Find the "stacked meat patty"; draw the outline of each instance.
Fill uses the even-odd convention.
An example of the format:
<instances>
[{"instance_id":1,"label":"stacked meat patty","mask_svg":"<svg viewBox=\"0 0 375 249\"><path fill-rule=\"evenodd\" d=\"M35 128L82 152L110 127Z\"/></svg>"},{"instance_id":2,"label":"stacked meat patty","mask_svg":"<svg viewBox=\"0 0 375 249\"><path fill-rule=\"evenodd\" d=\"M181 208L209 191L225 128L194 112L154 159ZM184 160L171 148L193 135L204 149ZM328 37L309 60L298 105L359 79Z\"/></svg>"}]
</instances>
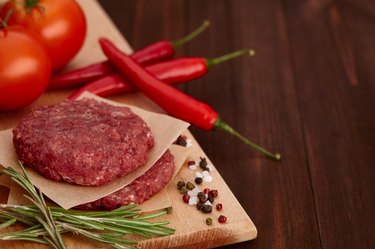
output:
<instances>
[{"instance_id":1,"label":"stacked meat patty","mask_svg":"<svg viewBox=\"0 0 375 249\"><path fill-rule=\"evenodd\" d=\"M79 101L67 101L57 104L38 107L23 118L17 127L13 129L13 142L20 161L26 166L34 168L46 177L56 181L64 181L73 184L92 186L102 185L133 171L147 162L149 150L153 147L154 140L150 129L144 121L127 107L114 106L91 99L84 99ZM81 207L87 209L101 208L110 209L130 203L142 203L163 188L170 180L174 169L173 156L167 151L158 162L145 174L131 184L109 196Z\"/></svg>"}]
</instances>

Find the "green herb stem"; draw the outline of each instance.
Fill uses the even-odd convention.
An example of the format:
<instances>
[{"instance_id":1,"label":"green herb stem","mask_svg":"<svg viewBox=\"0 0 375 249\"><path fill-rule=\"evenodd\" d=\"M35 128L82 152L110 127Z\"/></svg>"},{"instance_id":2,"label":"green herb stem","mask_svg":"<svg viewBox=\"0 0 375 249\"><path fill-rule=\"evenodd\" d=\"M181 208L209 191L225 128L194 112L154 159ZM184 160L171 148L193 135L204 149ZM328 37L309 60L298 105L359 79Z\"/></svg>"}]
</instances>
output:
<instances>
[{"instance_id":1,"label":"green herb stem","mask_svg":"<svg viewBox=\"0 0 375 249\"><path fill-rule=\"evenodd\" d=\"M170 223L166 221L152 222L146 220L158 217L165 214L165 211L144 216L141 216L141 210L137 208L136 204L121 207L112 211L92 211L88 212L75 210L66 210L60 207L50 207L46 205L42 192L33 186L21 164L23 175L10 168L0 170L0 174L4 173L10 176L12 180L22 187L29 194L24 196L31 201L34 205L14 205L0 204L0 229L8 227L14 224L18 221L30 227L22 230L0 234L0 240L22 240L45 244L57 249L66 249L61 233L75 233L100 242L108 244L117 249L131 248L138 243L132 240L127 240L121 237L131 234L142 236L147 238L151 238L155 236L165 236L175 233L174 229L165 226Z\"/></svg>"}]
</instances>

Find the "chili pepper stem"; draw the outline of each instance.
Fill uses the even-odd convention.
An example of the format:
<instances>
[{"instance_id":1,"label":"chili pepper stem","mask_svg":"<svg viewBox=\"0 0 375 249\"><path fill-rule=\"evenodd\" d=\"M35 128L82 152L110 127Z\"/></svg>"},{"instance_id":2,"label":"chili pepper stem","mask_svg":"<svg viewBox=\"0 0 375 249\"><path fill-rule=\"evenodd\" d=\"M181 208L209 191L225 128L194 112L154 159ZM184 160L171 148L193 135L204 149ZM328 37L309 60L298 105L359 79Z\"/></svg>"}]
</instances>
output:
<instances>
[{"instance_id":1,"label":"chili pepper stem","mask_svg":"<svg viewBox=\"0 0 375 249\"><path fill-rule=\"evenodd\" d=\"M244 55L248 55L252 56L255 55L255 51L251 49L244 49L242 50L238 50L228 54L218 57L210 59L206 59L208 68L212 68L211 67L221 63L238 57Z\"/></svg>"},{"instance_id":2,"label":"chili pepper stem","mask_svg":"<svg viewBox=\"0 0 375 249\"><path fill-rule=\"evenodd\" d=\"M269 151L257 144L256 144L243 136L226 123L224 122L220 119L218 119L215 123L214 125L216 129L220 129L238 138L246 144L248 145L259 152L275 160L279 160L281 159L281 155L278 153L273 153Z\"/></svg>"},{"instance_id":3,"label":"chili pepper stem","mask_svg":"<svg viewBox=\"0 0 375 249\"><path fill-rule=\"evenodd\" d=\"M174 48L177 48L181 46L190 41L196 37L204 31L205 31L210 24L211 23L207 20L205 20L198 28L186 36L181 39L175 41L171 41L172 44Z\"/></svg>"}]
</instances>

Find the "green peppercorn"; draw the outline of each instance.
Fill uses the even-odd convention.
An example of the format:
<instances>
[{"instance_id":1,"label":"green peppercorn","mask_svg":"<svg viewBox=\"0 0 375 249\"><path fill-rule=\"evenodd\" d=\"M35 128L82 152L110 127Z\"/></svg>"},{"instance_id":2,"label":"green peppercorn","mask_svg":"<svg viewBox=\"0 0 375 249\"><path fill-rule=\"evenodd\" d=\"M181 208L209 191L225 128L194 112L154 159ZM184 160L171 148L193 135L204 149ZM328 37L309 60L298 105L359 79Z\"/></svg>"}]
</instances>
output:
<instances>
[{"instance_id":1,"label":"green peppercorn","mask_svg":"<svg viewBox=\"0 0 375 249\"><path fill-rule=\"evenodd\" d=\"M185 182L181 180L182 181L178 181L177 186L178 189L180 189L185 186Z\"/></svg>"},{"instance_id":2,"label":"green peppercorn","mask_svg":"<svg viewBox=\"0 0 375 249\"><path fill-rule=\"evenodd\" d=\"M212 211L212 206L208 205L203 205L202 210L203 213L211 213Z\"/></svg>"},{"instance_id":3,"label":"green peppercorn","mask_svg":"<svg viewBox=\"0 0 375 249\"><path fill-rule=\"evenodd\" d=\"M212 225L213 220L211 219L213 218L207 218L206 221L207 226L208 225Z\"/></svg>"},{"instance_id":4,"label":"green peppercorn","mask_svg":"<svg viewBox=\"0 0 375 249\"><path fill-rule=\"evenodd\" d=\"M190 183L192 182L187 182L186 187L188 190L193 190L195 188L194 184Z\"/></svg>"},{"instance_id":5,"label":"green peppercorn","mask_svg":"<svg viewBox=\"0 0 375 249\"><path fill-rule=\"evenodd\" d=\"M188 189L184 186L180 189L180 193L183 194L187 194L188 193Z\"/></svg>"}]
</instances>

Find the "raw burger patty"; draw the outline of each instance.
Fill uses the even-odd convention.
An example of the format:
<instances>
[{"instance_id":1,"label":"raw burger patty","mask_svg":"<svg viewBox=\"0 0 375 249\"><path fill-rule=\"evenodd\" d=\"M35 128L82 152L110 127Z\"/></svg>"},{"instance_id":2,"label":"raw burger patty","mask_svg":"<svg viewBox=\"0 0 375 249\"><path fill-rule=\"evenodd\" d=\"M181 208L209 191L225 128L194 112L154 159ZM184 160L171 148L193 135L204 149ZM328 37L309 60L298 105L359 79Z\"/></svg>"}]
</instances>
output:
<instances>
[{"instance_id":1,"label":"raw burger patty","mask_svg":"<svg viewBox=\"0 0 375 249\"><path fill-rule=\"evenodd\" d=\"M20 161L24 164L35 169L48 178L57 181L64 181L75 184L92 186L105 184L117 177L123 176L144 164L148 158L148 152L153 146L153 137L150 129L142 119L126 107L117 107L91 99L85 99L78 101L65 101L58 104L34 108L31 113L24 117L18 126L13 129L13 142Z\"/></svg>"},{"instance_id":2,"label":"raw burger patty","mask_svg":"<svg viewBox=\"0 0 375 249\"><path fill-rule=\"evenodd\" d=\"M158 192L170 181L174 171L174 158L169 149L146 173L135 180L130 184L123 188L107 196L93 202L85 204L75 207L77 209L83 209L87 210L96 209L101 209L112 210L121 206L133 203L137 203L139 204L149 199Z\"/></svg>"}]
</instances>

